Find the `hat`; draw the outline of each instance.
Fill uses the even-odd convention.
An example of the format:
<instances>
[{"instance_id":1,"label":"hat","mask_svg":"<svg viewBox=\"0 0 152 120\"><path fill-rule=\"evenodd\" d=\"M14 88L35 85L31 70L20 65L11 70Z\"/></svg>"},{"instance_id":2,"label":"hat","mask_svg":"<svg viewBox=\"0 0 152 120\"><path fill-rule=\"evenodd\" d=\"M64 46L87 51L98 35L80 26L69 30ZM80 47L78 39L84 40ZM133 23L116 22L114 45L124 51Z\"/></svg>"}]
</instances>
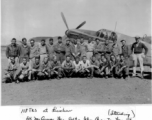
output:
<instances>
[{"instance_id":1,"label":"hat","mask_svg":"<svg viewBox=\"0 0 152 120\"><path fill-rule=\"evenodd\" d=\"M122 40L119 42L121 42L125 41L126 43L126 40Z\"/></svg>"},{"instance_id":2,"label":"hat","mask_svg":"<svg viewBox=\"0 0 152 120\"><path fill-rule=\"evenodd\" d=\"M140 39L140 37L138 36L136 36L133 38Z\"/></svg>"}]
</instances>

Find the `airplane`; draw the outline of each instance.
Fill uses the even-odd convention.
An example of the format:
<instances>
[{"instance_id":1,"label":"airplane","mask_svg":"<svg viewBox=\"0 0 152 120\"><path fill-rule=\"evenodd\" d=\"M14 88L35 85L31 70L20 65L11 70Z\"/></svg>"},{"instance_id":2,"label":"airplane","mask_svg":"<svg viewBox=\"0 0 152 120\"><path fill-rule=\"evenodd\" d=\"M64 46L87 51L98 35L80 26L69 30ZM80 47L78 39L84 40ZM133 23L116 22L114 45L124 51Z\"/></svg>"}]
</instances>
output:
<instances>
[{"instance_id":1,"label":"airplane","mask_svg":"<svg viewBox=\"0 0 152 120\"><path fill-rule=\"evenodd\" d=\"M86 40L90 39L94 41L97 37L101 42L105 42L105 37L109 37L108 38L110 42L108 43L111 44L114 42L109 38L112 37L113 33L116 33L117 37L117 43L120 47L121 46L121 42L119 41L124 40L126 40L126 44L131 48L131 44L132 45L135 41L135 38L127 35L121 34L123 33L118 33L118 32L106 29L101 29L97 31L90 30L78 29L80 28L87 22L85 21L83 22L78 26L74 29L69 29L69 28L63 13L61 11L61 16L65 25L67 29L65 32L65 34L62 39L63 39L63 43L64 41L65 43L66 39L75 39L84 38L84 40ZM151 37L146 35L146 33L143 37L141 42L142 42L147 46L148 50L148 52L145 58L144 59L144 66L149 66L150 68L152 67L151 60L151 50L152 52L151 45ZM37 42L39 42L42 40L40 39L45 39L47 44L50 38L51 38L55 39L54 40L55 45L57 41L57 37L33 37L35 38L30 38L33 39ZM130 58L130 63L131 61L130 67L133 67L133 61L131 57ZM130 48L129 54L130 53L131 54L131 50ZM138 65L139 67L139 62Z\"/></svg>"}]
</instances>

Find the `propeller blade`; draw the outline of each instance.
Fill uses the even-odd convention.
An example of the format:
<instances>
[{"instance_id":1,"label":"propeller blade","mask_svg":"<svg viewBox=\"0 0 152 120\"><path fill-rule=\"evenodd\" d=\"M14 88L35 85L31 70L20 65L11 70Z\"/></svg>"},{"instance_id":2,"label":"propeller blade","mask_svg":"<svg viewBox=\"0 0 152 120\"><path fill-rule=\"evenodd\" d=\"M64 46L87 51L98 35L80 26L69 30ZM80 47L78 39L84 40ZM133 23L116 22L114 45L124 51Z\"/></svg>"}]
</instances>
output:
<instances>
[{"instance_id":1,"label":"propeller blade","mask_svg":"<svg viewBox=\"0 0 152 120\"><path fill-rule=\"evenodd\" d=\"M64 22L68 30L69 30L66 20L63 13L61 11L61 15Z\"/></svg>"},{"instance_id":2,"label":"propeller blade","mask_svg":"<svg viewBox=\"0 0 152 120\"><path fill-rule=\"evenodd\" d=\"M83 26L86 22L86 21L82 22L76 29L78 29Z\"/></svg>"}]
</instances>

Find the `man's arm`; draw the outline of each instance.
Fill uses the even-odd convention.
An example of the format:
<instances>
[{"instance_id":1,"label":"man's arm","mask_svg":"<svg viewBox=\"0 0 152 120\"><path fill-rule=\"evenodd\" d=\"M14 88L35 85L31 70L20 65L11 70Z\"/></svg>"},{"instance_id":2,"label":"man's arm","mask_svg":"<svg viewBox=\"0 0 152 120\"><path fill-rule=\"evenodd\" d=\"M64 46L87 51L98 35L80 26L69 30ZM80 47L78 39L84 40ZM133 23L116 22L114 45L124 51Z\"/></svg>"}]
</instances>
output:
<instances>
[{"instance_id":1,"label":"man's arm","mask_svg":"<svg viewBox=\"0 0 152 120\"><path fill-rule=\"evenodd\" d=\"M134 46L134 42L131 47L131 54L133 54Z\"/></svg>"},{"instance_id":2,"label":"man's arm","mask_svg":"<svg viewBox=\"0 0 152 120\"><path fill-rule=\"evenodd\" d=\"M147 55L148 49L144 43L143 46L144 50L145 48L145 55Z\"/></svg>"}]
</instances>

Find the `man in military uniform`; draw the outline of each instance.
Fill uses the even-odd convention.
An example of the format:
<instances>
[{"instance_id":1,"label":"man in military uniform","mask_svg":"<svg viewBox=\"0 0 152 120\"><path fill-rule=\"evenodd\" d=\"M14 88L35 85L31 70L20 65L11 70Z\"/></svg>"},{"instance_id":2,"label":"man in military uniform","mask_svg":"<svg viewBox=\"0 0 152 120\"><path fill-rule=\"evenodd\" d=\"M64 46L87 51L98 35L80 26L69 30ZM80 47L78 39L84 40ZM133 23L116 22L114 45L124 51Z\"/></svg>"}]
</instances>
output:
<instances>
[{"instance_id":1,"label":"man in military uniform","mask_svg":"<svg viewBox=\"0 0 152 120\"><path fill-rule=\"evenodd\" d=\"M58 43L54 46L54 50L56 54L57 60L61 62L62 63L64 61L65 57L65 46L62 41L62 37L59 36L58 39Z\"/></svg>"},{"instance_id":2,"label":"man in military uniform","mask_svg":"<svg viewBox=\"0 0 152 120\"><path fill-rule=\"evenodd\" d=\"M27 45L27 40L28 39L24 38L22 40L22 45L20 46L20 50L19 63L21 63L23 58L26 57L29 62L30 47Z\"/></svg>"},{"instance_id":3,"label":"man in military uniform","mask_svg":"<svg viewBox=\"0 0 152 120\"><path fill-rule=\"evenodd\" d=\"M68 39L66 40L65 49L65 56L68 56L66 55L70 56L71 60L73 58L72 55L72 51L70 43L70 40Z\"/></svg>"},{"instance_id":4,"label":"man in military uniform","mask_svg":"<svg viewBox=\"0 0 152 120\"><path fill-rule=\"evenodd\" d=\"M95 45L91 39L89 38L87 45L87 59L89 59L90 61L90 59L93 55L94 47Z\"/></svg>"},{"instance_id":5,"label":"man in military uniform","mask_svg":"<svg viewBox=\"0 0 152 120\"><path fill-rule=\"evenodd\" d=\"M60 62L59 60L58 62L56 57L54 57L52 63L51 61L50 67L51 71L50 72L50 76L51 78L55 78L59 79L63 76L63 72L62 67Z\"/></svg>"},{"instance_id":6,"label":"man in military uniform","mask_svg":"<svg viewBox=\"0 0 152 120\"><path fill-rule=\"evenodd\" d=\"M10 57L10 62L6 70L5 76L6 75L4 79L3 83L9 83L15 81L16 81L16 72L19 66L18 65L16 62L14 57Z\"/></svg>"},{"instance_id":7,"label":"man in military uniform","mask_svg":"<svg viewBox=\"0 0 152 120\"><path fill-rule=\"evenodd\" d=\"M74 71L74 65L72 60L71 60L69 55L67 55L66 58L67 59L63 61L62 66L62 67L64 74L65 77L72 77L72 75Z\"/></svg>"},{"instance_id":8,"label":"man in military uniform","mask_svg":"<svg viewBox=\"0 0 152 120\"><path fill-rule=\"evenodd\" d=\"M50 38L49 41L48 45L47 43L47 48L48 52L49 60L52 61L54 56L55 56L54 47L54 43L53 38Z\"/></svg>"},{"instance_id":9,"label":"man in military uniform","mask_svg":"<svg viewBox=\"0 0 152 120\"><path fill-rule=\"evenodd\" d=\"M118 55L121 53L121 50L117 42L117 40L114 40L113 42L111 51L113 55L117 56Z\"/></svg>"},{"instance_id":10,"label":"man in military uniform","mask_svg":"<svg viewBox=\"0 0 152 120\"><path fill-rule=\"evenodd\" d=\"M93 50L94 56L95 56L97 60L99 60L101 55L102 49L102 45L99 40L100 39L96 38L96 43L94 47L94 52Z\"/></svg>"},{"instance_id":11,"label":"man in military uniform","mask_svg":"<svg viewBox=\"0 0 152 120\"><path fill-rule=\"evenodd\" d=\"M13 57L14 57L17 64L18 64L19 61L18 61L20 54L20 49L19 45L16 44L16 38L12 38L11 43L11 44L7 46L6 51L6 56L8 59L9 64L10 62L10 58Z\"/></svg>"},{"instance_id":12,"label":"man in military uniform","mask_svg":"<svg viewBox=\"0 0 152 120\"><path fill-rule=\"evenodd\" d=\"M122 45L121 48L122 53L121 53L125 58L129 58L130 57L129 52L129 48L126 44L126 41L125 40L121 40Z\"/></svg>"},{"instance_id":13,"label":"man in military uniform","mask_svg":"<svg viewBox=\"0 0 152 120\"><path fill-rule=\"evenodd\" d=\"M79 44L78 45L77 40L74 40L74 44L71 46L72 56L75 61L76 57L79 57L80 59L81 55L81 48Z\"/></svg>"},{"instance_id":14,"label":"man in military uniform","mask_svg":"<svg viewBox=\"0 0 152 120\"><path fill-rule=\"evenodd\" d=\"M80 42L81 54L81 60L84 55L86 56L86 54L88 50L87 46L84 42L84 39L82 38L81 37Z\"/></svg>"},{"instance_id":15,"label":"man in military uniform","mask_svg":"<svg viewBox=\"0 0 152 120\"><path fill-rule=\"evenodd\" d=\"M109 60L108 61L110 60L111 48L110 43L109 45L109 40L106 40L105 43L102 44L102 50L100 51L104 52L105 57Z\"/></svg>"}]
</instances>

